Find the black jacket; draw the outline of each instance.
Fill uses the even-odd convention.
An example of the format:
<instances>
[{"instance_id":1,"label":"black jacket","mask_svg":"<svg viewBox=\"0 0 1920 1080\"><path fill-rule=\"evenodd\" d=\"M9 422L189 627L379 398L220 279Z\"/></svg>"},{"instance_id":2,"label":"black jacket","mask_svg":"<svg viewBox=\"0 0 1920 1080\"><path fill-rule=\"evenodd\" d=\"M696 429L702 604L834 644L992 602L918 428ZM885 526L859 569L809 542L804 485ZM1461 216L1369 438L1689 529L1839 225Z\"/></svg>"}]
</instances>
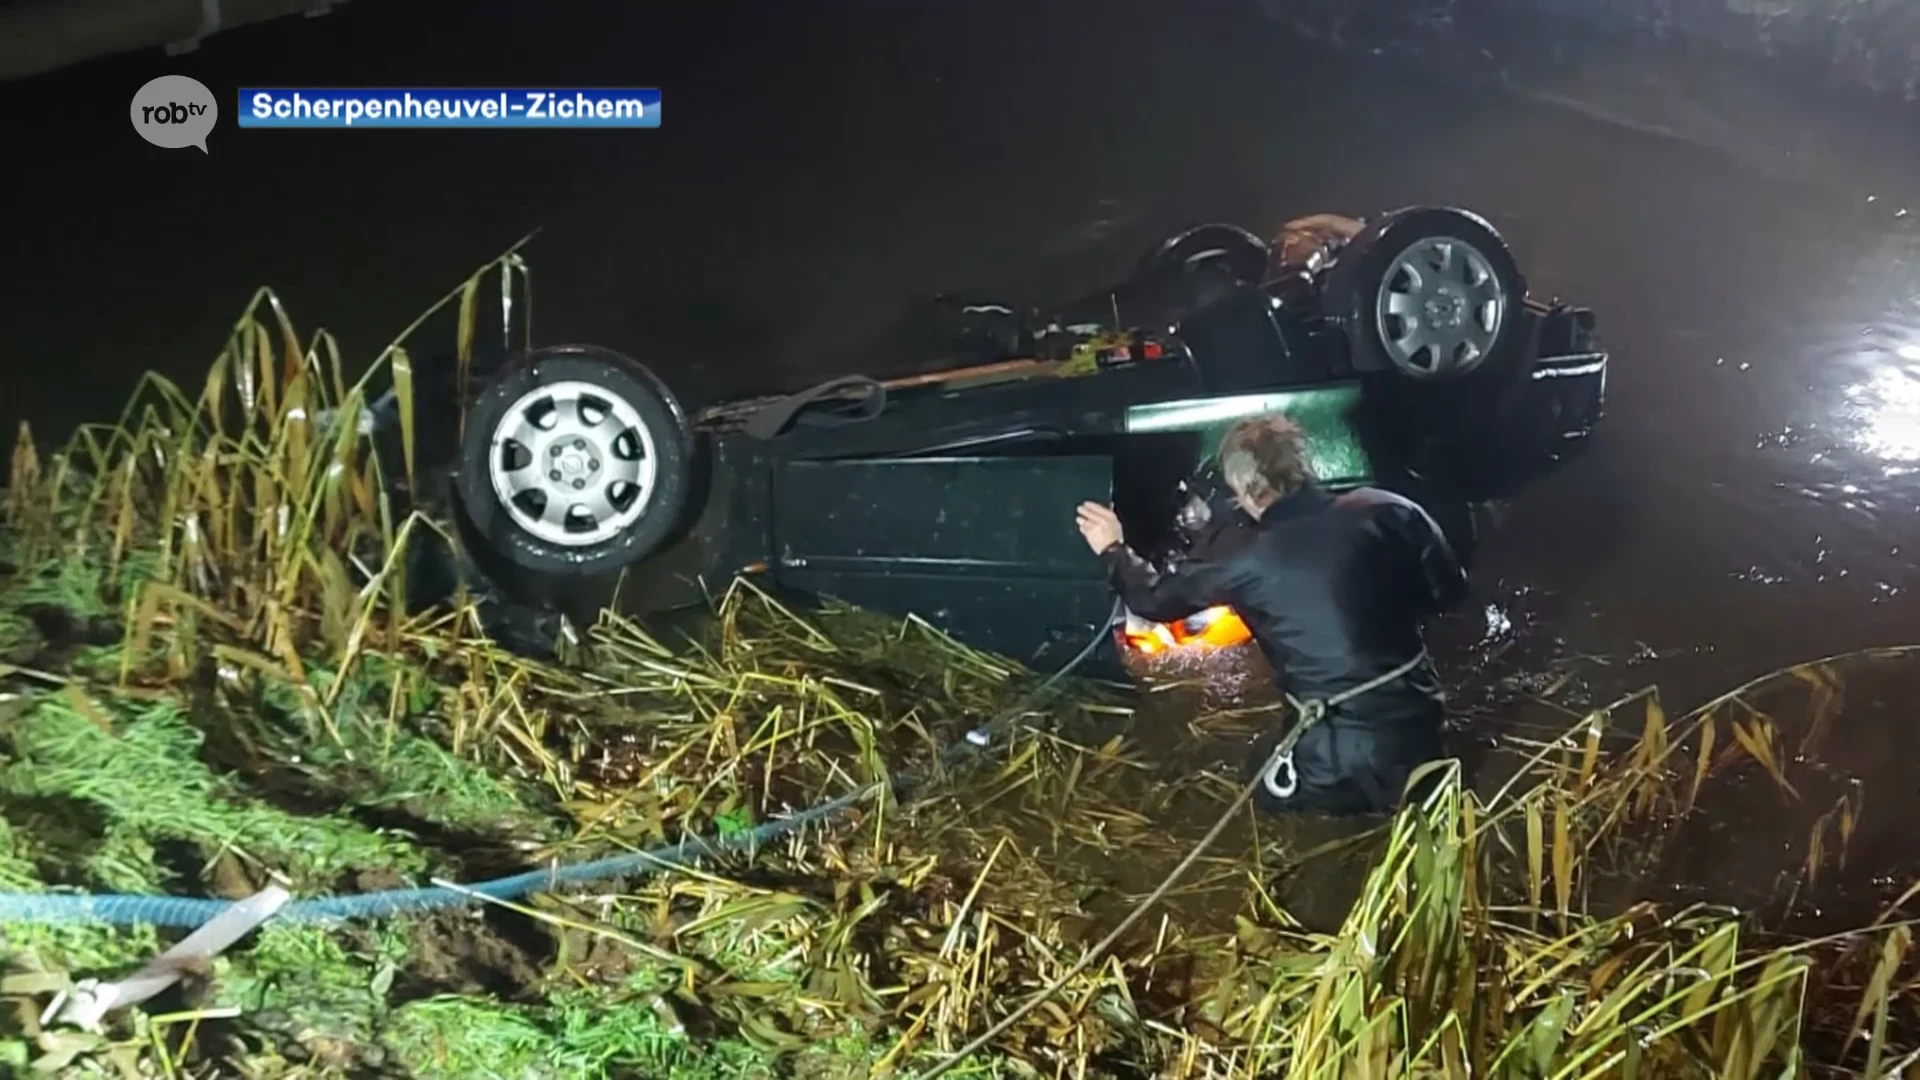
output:
<instances>
[{"instance_id":1,"label":"black jacket","mask_svg":"<svg viewBox=\"0 0 1920 1080\"><path fill-rule=\"evenodd\" d=\"M1202 554L1163 574L1123 546L1107 553L1116 590L1131 612L1157 622L1173 622L1215 605L1229 605L1243 618L1288 692L1300 699L1324 699L1386 673L1414 657L1423 647L1422 619L1452 607L1466 595L1466 576L1445 535L1417 503L1380 489L1360 488L1336 496L1311 484L1275 503L1255 522L1232 531ZM1407 677L1366 693L1329 712L1329 721L1345 718L1389 725L1401 722L1438 726L1442 696L1430 663Z\"/></svg>"}]
</instances>

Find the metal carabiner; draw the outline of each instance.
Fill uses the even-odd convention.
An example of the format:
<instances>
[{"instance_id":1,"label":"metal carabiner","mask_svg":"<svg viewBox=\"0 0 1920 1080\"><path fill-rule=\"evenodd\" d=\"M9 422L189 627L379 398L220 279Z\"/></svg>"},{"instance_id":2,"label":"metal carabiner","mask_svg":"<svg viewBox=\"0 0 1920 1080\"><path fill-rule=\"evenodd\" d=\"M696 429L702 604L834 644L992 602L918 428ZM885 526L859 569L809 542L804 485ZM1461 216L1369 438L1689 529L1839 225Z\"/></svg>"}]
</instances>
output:
<instances>
[{"instance_id":1,"label":"metal carabiner","mask_svg":"<svg viewBox=\"0 0 1920 1080\"><path fill-rule=\"evenodd\" d=\"M1263 787L1276 798L1283 800L1291 798L1298 788L1298 778L1294 763L1292 750L1274 756L1262 777ZM1287 778L1284 785L1279 782L1278 777L1282 767L1286 772Z\"/></svg>"}]
</instances>

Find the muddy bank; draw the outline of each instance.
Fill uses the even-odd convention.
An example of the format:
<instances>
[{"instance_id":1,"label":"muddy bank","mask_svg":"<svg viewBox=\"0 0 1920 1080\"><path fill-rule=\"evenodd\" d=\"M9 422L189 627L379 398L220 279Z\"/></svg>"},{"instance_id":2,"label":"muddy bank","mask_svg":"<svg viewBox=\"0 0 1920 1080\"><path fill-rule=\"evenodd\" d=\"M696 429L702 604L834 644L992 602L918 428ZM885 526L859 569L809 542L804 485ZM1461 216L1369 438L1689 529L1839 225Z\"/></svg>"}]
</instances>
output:
<instances>
[{"instance_id":1,"label":"muddy bank","mask_svg":"<svg viewBox=\"0 0 1920 1080\"><path fill-rule=\"evenodd\" d=\"M1457 0L1422 6L1399 0L1363 0L1355 5L1314 0L1261 0L1261 11L1278 31L1363 64L1364 77L1390 79L1415 72L1462 88L1495 89L1563 112L1570 121L1596 121L1629 134L1675 142L1725 158L1756 174L1803 184L1840 200L1876 228L1910 228L1909 210L1919 192L1920 129L1913 108L1920 90L1920 10L1902 4L1829 0L1629 0L1600 4L1537 0L1519 5ZM1471 97L1439 95L1442 113L1472 114Z\"/></svg>"},{"instance_id":2,"label":"muddy bank","mask_svg":"<svg viewBox=\"0 0 1920 1080\"><path fill-rule=\"evenodd\" d=\"M1343 39L1391 38L1472 39L1491 54L1514 48L1523 35L1514 33L1519 22L1533 47L1560 50L1579 47L1598 34L1643 44L1683 45L1758 60L1835 86L1910 101L1920 100L1920 9L1902 0L1602 0L1530 0L1519 4L1486 0L1446 0L1422 4L1399 0L1260 0L1268 17Z\"/></svg>"},{"instance_id":3,"label":"muddy bank","mask_svg":"<svg viewBox=\"0 0 1920 1080\"><path fill-rule=\"evenodd\" d=\"M1817 73L1836 85L1912 100L1920 99L1920 10L1904 0L1609 0L1599 4L1577 0L1536 0L1532 6L1543 16L1565 21L1576 34L1583 29L1628 33L1659 41L1678 41L1786 64L1805 72Z\"/></svg>"}]
</instances>

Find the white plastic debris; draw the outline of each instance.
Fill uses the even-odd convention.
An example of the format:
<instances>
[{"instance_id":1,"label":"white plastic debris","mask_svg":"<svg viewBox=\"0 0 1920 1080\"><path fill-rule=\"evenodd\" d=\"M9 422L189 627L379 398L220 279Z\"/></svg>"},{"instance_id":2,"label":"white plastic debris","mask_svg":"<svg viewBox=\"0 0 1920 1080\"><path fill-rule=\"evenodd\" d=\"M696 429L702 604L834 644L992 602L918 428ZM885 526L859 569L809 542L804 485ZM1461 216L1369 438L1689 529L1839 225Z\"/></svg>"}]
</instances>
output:
<instances>
[{"instance_id":1,"label":"white plastic debris","mask_svg":"<svg viewBox=\"0 0 1920 1080\"><path fill-rule=\"evenodd\" d=\"M286 904L291 895L279 885L271 885L244 900L236 902L134 974L116 982L102 983L88 978L56 997L40 1017L43 1028L58 1022L97 1032L106 1013L151 999L253 931Z\"/></svg>"}]
</instances>

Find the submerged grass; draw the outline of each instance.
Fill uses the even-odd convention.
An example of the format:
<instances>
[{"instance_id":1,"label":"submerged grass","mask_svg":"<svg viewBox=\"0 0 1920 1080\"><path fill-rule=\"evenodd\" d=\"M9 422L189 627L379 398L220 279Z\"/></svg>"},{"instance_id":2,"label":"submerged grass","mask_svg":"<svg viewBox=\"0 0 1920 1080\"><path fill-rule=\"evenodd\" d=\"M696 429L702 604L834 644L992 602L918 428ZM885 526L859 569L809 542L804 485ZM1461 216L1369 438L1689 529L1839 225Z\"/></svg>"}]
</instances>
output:
<instances>
[{"instance_id":1,"label":"submerged grass","mask_svg":"<svg viewBox=\"0 0 1920 1080\"><path fill-rule=\"evenodd\" d=\"M325 333L303 344L271 292L250 304L198 396L149 378L118 426L88 429L45 460L23 430L6 494L7 581L0 588L0 887L242 895L279 875L304 894L473 878L743 828L914 767L1036 684L1031 675L910 621L894 624L836 608L802 617L744 579L725 593L703 638L675 645L609 613L556 663L530 661L496 646L467 598L423 615L406 610L405 539L442 526L389 504L381 468L415 469L413 450L385 463L352 436L369 382L349 383ZM1 923L0 1068L78 1076L895 1077L922 1076L1059 976L1167 871L1236 785L1214 772L1183 773L1130 737L1126 707L1088 689L1025 714L1011 739L929 802L878 802L759 854L583 890L350 926L271 924L182 987L97 1034L40 1029L39 1006L74 976L124 974L163 947L154 931ZM1355 903L1338 923L1310 929L1289 908L1289 876L1316 856L1282 828L1244 830L1134 933L948 1077L1773 1077L1843 1067L1889 1077L1917 1050L1910 930L1897 910L1859 934L1781 941L1724 909L1645 902L1665 837L1690 819L1718 776L1745 771L1795 791L1783 734L1745 688L1678 719L1650 691L1569 721L1561 737L1536 743L1502 789L1476 793L1447 765L1433 794L1369 835L1327 845L1367 861ZM509 303L525 268L512 252L454 291L464 365L490 273ZM1808 844L1808 878L1845 848L1861 808L1837 803ZM1830 725L1841 663L1783 673L1816 688L1808 741ZM399 344L382 355L411 432L413 361Z\"/></svg>"}]
</instances>

